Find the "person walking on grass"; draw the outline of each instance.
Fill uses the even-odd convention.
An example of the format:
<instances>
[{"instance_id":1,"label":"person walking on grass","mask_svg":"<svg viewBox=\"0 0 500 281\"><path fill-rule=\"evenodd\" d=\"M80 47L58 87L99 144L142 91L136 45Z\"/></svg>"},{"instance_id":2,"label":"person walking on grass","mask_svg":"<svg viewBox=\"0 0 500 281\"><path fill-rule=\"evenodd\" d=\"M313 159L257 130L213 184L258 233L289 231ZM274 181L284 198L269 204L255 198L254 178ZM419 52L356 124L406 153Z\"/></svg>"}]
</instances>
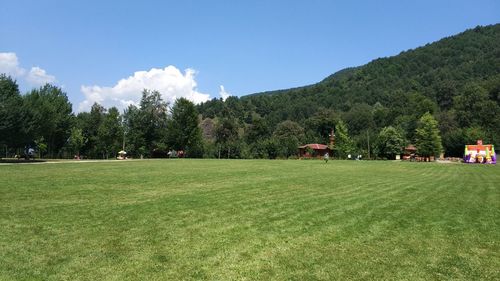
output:
<instances>
[{"instance_id":1,"label":"person walking on grass","mask_svg":"<svg viewBox=\"0 0 500 281\"><path fill-rule=\"evenodd\" d=\"M323 160L324 158L325 163L328 163L329 157L329 155L327 151L324 155Z\"/></svg>"}]
</instances>

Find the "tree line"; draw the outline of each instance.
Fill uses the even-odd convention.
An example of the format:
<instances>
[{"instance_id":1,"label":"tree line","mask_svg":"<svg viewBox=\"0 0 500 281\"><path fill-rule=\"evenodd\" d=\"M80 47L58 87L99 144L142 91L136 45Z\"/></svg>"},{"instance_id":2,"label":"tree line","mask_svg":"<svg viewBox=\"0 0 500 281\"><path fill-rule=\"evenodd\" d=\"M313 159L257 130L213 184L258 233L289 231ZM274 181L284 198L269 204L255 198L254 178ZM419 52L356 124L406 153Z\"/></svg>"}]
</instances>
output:
<instances>
[{"instance_id":1,"label":"tree line","mask_svg":"<svg viewBox=\"0 0 500 281\"><path fill-rule=\"evenodd\" d=\"M169 150L182 151L187 157L203 157L203 145L197 110L193 103L183 98L177 99L171 108L167 102L163 101L159 92L145 89L142 93L142 97L139 106L131 105L122 113L115 107L106 108L95 102L89 112L82 112L75 115L66 94L61 88L48 84L21 95L17 83L11 77L0 74L0 144L3 149L0 157L8 157L25 154L28 148L34 148L37 152L38 157L61 158L81 157L99 159L107 159L116 157L118 151L124 149L133 157L166 157Z\"/></svg>"},{"instance_id":2,"label":"tree line","mask_svg":"<svg viewBox=\"0 0 500 281\"><path fill-rule=\"evenodd\" d=\"M34 148L40 157L58 158L83 157L99 159L107 159L116 157L118 151L124 149L133 157L167 157L169 152L177 153L181 151L187 157L226 158L287 158L296 156L298 146L308 139L324 143L323 136L335 128L336 136L335 154L341 158L359 151L349 135L346 124L333 111L323 110L307 123L309 127L316 128L316 134L306 131L299 123L288 120L281 122L273 129L266 120L257 115L251 116L250 124L241 125L233 112L226 107L221 117L203 119L193 103L183 98L177 99L171 107L161 97L158 91L144 89L139 106L131 105L121 114L115 106L107 109L97 103L92 106L89 112L72 113L72 106L63 90L49 84L21 95L16 81L5 75L0 75L0 144L5 148L5 157L26 153L27 148ZM379 153L389 157L400 152L404 142L397 130L388 126L380 134L387 139L377 145L381 149Z\"/></svg>"},{"instance_id":3,"label":"tree line","mask_svg":"<svg viewBox=\"0 0 500 281\"><path fill-rule=\"evenodd\" d=\"M324 143L328 141L328 134L334 129L335 135L334 157L345 158L350 154L365 154L371 147L359 147L356 139L351 137L347 125L334 110L321 109L312 117L305 120L307 130L298 122L285 120L272 127L269 121L254 112L242 123L236 115L242 111L235 111L230 108L231 101L238 101L237 97L230 97L227 101L222 103L221 115L213 118L204 118L192 102L184 98L177 99L172 106L165 102L158 91L144 89L139 106L131 105L121 114L116 107L106 108L95 102L89 112L72 113L72 106L64 91L60 88L49 84L21 95L17 83L12 78L2 74L0 78L0 144L5 148L5 157L24 154L28 148L34 148L40 157L59 158L83 157L97 159L107 159L116 157L118 151L124 149L131 157L170 157L179 153L186 157L201 158L266 158L271 159L296 157L298 146L308 142ZM406 141L398 129L389 126L384 128L373 139L372 155L391 158L400 153ZM427 112L422 118L416 132L422 140L432 135L438 136L435 143L430 145L431 149L427 151L421 150L421 154L434 155L441 153L441 142L435 119ZM430 123L431 129L421 133Z\"/></svg>"},{"instance_id":4,"label":"tree line","mask_svg":"<svg viewBox=\"0 0 500 281\"><path fill-rule=\"evenodd\" d=\"M363 66L345 69L336 73L316 84L298 88L260 93L239 98L231 97L226 100L214 99L197 106L204 119L223 118L230 115L242 131L260 128L265 136L272 134L279 124L286 121L296 122L302 129L300 136L303 143L327 143L329 131L340 123L339 127L348 129L351 141L346 145L367 156L370 151L370 157L392 157L381 144L389 133L396 136L395 131L404 144L415 144L421 137L417 133L423 116L428 113L436 120L443 152L448 156L462 157L465 144L475 143L477 139L482 139L485 143L500 144L500 36L500 24L478 27L419 48L403 52L393 57L377 59ZM251 141L247 141L250 150L258 150Z\"/></svg>"},{"instance_id":5,"label":"tree line","mask_svg":"<svg viewBox=\"0 0 500 281\"><path fill-rule=\"evenodd\" d=\"M407 144L415 144L421 155L437 155L442 152L449 156L462 157L464 146L481 139L486 143L498 144L500 138L500 29L498 25L478 27L414 50L410 50L393 57L377 59L363 66L342 70L314 85L292 89L261 93L238 98L216 99L197 105L185 99L178 99L171 105L162 100L160 92L144 89L139 106L130 105L122 114L116 107L107 109L95 103L89 112L73 113L66 94L57 86L47 85L21 95L16 82L6 75L0 76L0 144L5 148L5 155L18 153L28 146L36 146L41 156L54 158L81 155L90 158L114 158L117 151L124 149L133 157L166 157L169 151L182 151L186 157L229 158L285 158L296 157L298 145L309 143L328 143L332 128L335 133L334 157L345 158L350 154L373 158L394 158Z\"/></svg>"}]
</instances>

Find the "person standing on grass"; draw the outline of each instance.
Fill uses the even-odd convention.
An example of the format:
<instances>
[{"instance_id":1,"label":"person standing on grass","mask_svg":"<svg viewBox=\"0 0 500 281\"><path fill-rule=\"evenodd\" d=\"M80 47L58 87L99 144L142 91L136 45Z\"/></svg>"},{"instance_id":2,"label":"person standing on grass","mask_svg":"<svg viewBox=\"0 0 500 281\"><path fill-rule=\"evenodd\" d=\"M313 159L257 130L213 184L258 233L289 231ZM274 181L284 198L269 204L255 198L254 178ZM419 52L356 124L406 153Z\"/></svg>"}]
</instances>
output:
<instances>
[{"instance_id":1,"label":"person standing on grass","mask_svg":"<svg viewBox=\"0 0 500 281\"><path fill-rule=\"evenodd\" d=\"M327 151L326 153L325 153L323 158L324 158L325 163L328 163L329 157L329 155Z\"/></svg>"}]
</instances>

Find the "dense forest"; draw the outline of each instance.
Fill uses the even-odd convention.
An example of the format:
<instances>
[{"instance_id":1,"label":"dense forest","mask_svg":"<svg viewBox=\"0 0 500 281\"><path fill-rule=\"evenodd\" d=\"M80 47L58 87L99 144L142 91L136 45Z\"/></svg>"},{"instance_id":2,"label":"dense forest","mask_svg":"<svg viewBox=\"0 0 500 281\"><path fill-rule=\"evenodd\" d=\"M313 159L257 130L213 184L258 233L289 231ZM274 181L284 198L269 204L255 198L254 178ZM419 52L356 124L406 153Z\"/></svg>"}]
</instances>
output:
<instances>
[{"instance_id":1,"label":"dense forest","mask_svg":"<svg viewBox=\"0 0 500 281\"><path fill-rule=\"evenodd\" d=\"M420 118L428 111L437 121L445 154L449 156L462 156L464 144L473 143L479 138L488 143L499 144L500 137L500 23L492 26L478 27L413 50L405 51L394 57L376 59L365 65L342 70L313 85L293 89L259 93L239 98L231 97L224 101L217 99L201 104L198 108L204 120L234 118L244 140L249 147L256 145L254 135L259 135L259 140L272 135L281 123L288 120L297 123L305 133L299 139L305 143L327 143L330 130L342 120L346 125L355 151L367 155L369 138L371 150L377 155L383 145L376 143L384 127L393 127L400 134L405 144L416 142L415 134Z\"/></svg>"},{"instance_id":2,"label":"dense forest","mask_svg":"<svg viewBox=\"0 0 500 281\"><path fill-rule=\"evenodd\" d=\"M175 155L180 151L187 157L228 158L285 158L296 157L298 145L308 143L328 143L329 135L334 129L336 139L333 156L344 159L348 154L361 155L365 158L393 158L406 144L415 144L420 155L437 155L442 152L449 156L462 157L464 145L481 139L486 143L500 144L500 24L472 29L413 50L405 51L396 56L376 59L365 65L342 70L313 85L292 89L260 93L241 97L230 97L225 100L216 99L197 105L181 98L171 105L162 100L161 94L153 89L144 89L140 105L127 108L122 114L116 107L107 109L95 103L90 112L72 113L72 106L62 89L49 84L21 95L15 80L5 75L0 75L0 145L4 150L0 157L25 154L29 147L35 148L38 157L63 158L82 156L89 158L115 158L117 151L125 149L131 157L164 157Z\"/></svg>"}]
</instances>

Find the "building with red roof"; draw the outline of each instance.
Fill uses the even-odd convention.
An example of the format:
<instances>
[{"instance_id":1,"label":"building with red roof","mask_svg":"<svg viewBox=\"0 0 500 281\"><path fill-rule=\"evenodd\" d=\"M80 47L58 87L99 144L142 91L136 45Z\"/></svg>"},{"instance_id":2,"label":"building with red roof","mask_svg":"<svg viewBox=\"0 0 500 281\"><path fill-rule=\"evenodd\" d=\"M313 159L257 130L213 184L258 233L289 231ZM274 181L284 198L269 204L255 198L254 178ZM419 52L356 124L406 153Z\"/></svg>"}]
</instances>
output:
<instances>
[{"instance_id":1,"label":"building with red roof","mask_svg":"<svg viewBox=\"0 0 500 281\"><path fill-rule=\"evenodd\" d=\"M298 147L299 151L299 157L302 158L320 158L324 156L326 152L327 153L332 156L330 148L327 145L323 144L305 144L307 145L300 146Z\"/></svg>"}]
</instances>

